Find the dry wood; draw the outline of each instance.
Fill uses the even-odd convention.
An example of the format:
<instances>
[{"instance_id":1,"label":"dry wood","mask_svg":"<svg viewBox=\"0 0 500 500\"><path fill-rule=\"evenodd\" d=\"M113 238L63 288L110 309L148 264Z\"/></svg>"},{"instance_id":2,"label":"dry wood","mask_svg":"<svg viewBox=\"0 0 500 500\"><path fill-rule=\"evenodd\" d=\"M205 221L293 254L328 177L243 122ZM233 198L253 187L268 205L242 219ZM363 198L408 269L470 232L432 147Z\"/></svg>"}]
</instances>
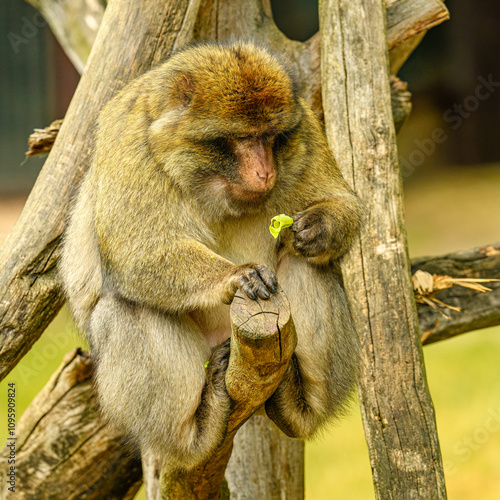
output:
<instances>
[{"instance_id":1,"label":"dry wood","mask_svg":"<svg viewBox=\"0 0 500 500\"><path fill-rule=\"evenodd\" d=\"M444 303L461 310L444 309L448 318L441 316L438 311L427 305L418 305L421 332L428 332L422 342L426 344L449 338L472 330L487 327L495 326L500 324L500 282L493 281L484 284L493 291L484 293L479 293L473 289L455 286L438 293L437 298ZM431 258L416 259L412 261L412 273L420 270L439 275L447 275L455 278L496 279L500 278L500 243L487 246Z\"/></svg>"},{"instance_id":2,"label":"dry wood","mask_svg":"<svg viewBox=\"0 0 500 500\"><path fill-rule=\"evenodd\" d=\"M366 207L365 223L359 240L343 265L344 281L350 302L353 316L363 346L359 389L362 414L373 473L376 497L386 499L416 498L437 500L447 498L433 408L427 387L419 337L415 304L412 290L405 235L401 178L397 163L395 132L390 113L390 89L384 25L383 0L353 0L346 2L323 0L320 4L320 21L322 28L323 95L327 136L345 177L355 189Z\"/></svg>"},{"instance_id":3,"label":"dry wood","mask_svg":"<svg viewBox=\"0 0 500 500\"><path fill-rule=\"evenodd\" d=\"M282 289L280 289L267 300L251 300L239 290L236 295L231 306L232 333L231 338L231 353L225 379L227 391L233 401L233 407L226 438L221 447L208 462L191 472L166 470L162 471L162 485L161 490L163 498L171 500L182 500L186 499L205 500L217 499L221 493L225 470L230 457L236 432L265 402L275 391L284 374L297 343L297 339L288 301ZM241 464L243 474L245 464Z\"/></svg>"},{"instance_id":4,"label":"dry wood","mask_svg":"<svg viewBox=\"0 0 500 500\"><path fill-rule=\"evenodd\" d=\"M304 495L304 444L302 440L288 438L266 416L258 414L253 416L235 436L233 451L226 472L226 477L232 500L263 499L302 499ZM266 468L272 469L267 472Z\"/></svg>"},{"instance_id":5,"label":"dry wood","mask_svg":"<svg viewBox=\"0 0 500 500\"><path fill-rule=\"evenodd\" d=\"M449 13L443 2L439 0L393 0L386 3L387 46L391 49L420 33L425 31L441 23L449 18Z\"/></svg>"},{"instance_id":6,"label":"dry wood","mask_svg":"<svg viewBox=\"0 0 500 500\"><path fill-rule=\"evenodd\" d=\"M420 43L427 32L428 31L424 31L406 40L392 49L389 54L390 68L390 74L397 75L399 71L408 58Z\"/></svg>"},{"instance_id":7,"label":"dry wood","mask_svg":"<svg viewBox=\"0 0 500 500\"><path fill-rule=\"evenodd\" d=\"M52 149L54 143L63 121L62 118L54 121L48 126L43 129L36 128L33 133L29 136L28 141L29 150L25 154L28 156L33 156L38 154L47 153Z\"/></svg>"},{"instance_id":8,"label":"dry wood","mask_svg":"<svg viewBox=\"0 0 500 500\"><path fill-rule=\"evenodd\" d=\"M82 73L94 42L103 16L107 1L101 0L27 0L30 4L42 13L60 44L79 73Z\"/></svg>"},{"instance_id":9,"label":"dry wood","mask_svg":"<svg viewBox=\"0 0 500 500\"><path fill-rule=\"evenodd\" d=\"M7 462L10 449L6 446L0 456L0 498L33 499L63 498L68 499L84 498L94 500L133 499L142 482L142 474L139 457L133 455L123 444L120 434L102 420L97 409L95 392L90 379L92 374L91 361L86 353L76 350L66 356L63 363L44 388L36 397L19 422L16 430L15 453L16 466L15 493L9 493L7 471L10 466Z\"/></svg>"}]
</instances>

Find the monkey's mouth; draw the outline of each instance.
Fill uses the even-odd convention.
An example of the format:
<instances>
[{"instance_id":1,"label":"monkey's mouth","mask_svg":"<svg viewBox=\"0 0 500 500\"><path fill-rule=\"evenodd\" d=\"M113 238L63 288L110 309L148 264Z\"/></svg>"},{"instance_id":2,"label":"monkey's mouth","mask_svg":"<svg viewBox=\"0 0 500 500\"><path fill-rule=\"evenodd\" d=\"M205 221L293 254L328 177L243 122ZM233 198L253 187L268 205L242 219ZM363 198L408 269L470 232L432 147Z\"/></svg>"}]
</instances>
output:
<instances>
[{"instance_id":1,"label":"monkey's mouth","mask_svg":"<svg viewBox=\"0 0 500 500\"><path fill-rule=\"evenodd\" d=\"M269 190L257 191L250 191L246 190L239 186L233 184L231 187L231 194L235 199L243 201L254 201L258 200L262 198L267 194L268 194Z\"/></svg>"}]
</instances>

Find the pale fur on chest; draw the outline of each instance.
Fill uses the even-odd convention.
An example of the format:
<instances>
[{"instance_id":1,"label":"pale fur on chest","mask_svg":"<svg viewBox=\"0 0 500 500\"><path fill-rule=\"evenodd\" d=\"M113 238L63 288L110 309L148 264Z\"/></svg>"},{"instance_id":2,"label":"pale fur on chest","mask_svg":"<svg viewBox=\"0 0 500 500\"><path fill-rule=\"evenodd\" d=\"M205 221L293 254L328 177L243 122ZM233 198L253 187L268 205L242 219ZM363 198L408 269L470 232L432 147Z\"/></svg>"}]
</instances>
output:
<instances>
[{"instance_id":1,"label":"pale fur on chest","mask_svg":"<svg viewBox=\"0 0 500 500\"><path fill-rule=\"evenodd\" d=\"M277 262L276 241L269 232L270 217L269 221L262 215L258 217L249 217L227 221L222 226L217 233L221 236L214 243L212 250L235 264L241 264L250 263L263 264L275 270ZM204 334L210 346L215 347L231 336L230 318L230 306L222 304L214 309L193 311L190 315Z\"/></svg>"}]
</instances>

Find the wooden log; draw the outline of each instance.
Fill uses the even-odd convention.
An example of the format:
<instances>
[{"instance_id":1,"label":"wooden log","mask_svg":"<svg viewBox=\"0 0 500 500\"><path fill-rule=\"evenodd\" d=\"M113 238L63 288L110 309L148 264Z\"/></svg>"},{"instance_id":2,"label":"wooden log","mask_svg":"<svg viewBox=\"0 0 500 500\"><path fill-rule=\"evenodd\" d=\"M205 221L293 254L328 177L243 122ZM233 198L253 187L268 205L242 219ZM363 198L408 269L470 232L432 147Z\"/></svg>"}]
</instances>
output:
<instances>
[{"instance_id":1,"label":"wooden log","mask_svg":"<svg viewBox=\"0 0 500 500\"><path fill-rule=\"evenodd\" d=\"M437 294L437 298L441 301L460 310L444 309L447 318L434 309L427 305L418 305L421 332L428 332L422 343L427 344L452 337L472 330L499 325L500 321L500 282L483 283L493 291L481 293L471 289L458 286L454 286ZM450 276L456 278L500 279L500 243L431 258L412 259L412 274L419 269L433 274Z\"/></svg>"},{"instance_id":2,"label":"wooden log","mask_svg":"<svg viewBox=\"0 0 500 500\"><path fill-rule=\"evenodd\" d=\"M406 40L392 49L389 54L390 68L390 74L397 75L399 71L408 58L420 43L427 32L425 31L418 34L413 37Z\"/></svg>"},{"instance_id":3,"label":"wooden log","mask_svg":"<svg viewBox=\"0 0 500 500\"><path fill-rule=\"evenodd\" d=\"M82 73L99 29L107 2L106 0L26 0L36 9L41 12L61 46L79 73Z\"/></svg>"},{"instance_id":4,"label":"wooden log","mask_svg":"<svg viewBox=\"0 0 500 500\"><path fill-rule=\"evenodd\" d=\"M120 433L105 423L98 412L95 392L91 380L92 370L90 357L84 352L75 350L64 357L64 361L41 392L37 396L18 423L15 433L16 440L8 440L0 456L0 498L32 499L37 498L59 498L72 499L83 498L94 500L133 499L142 482L142 473L139 458L124 446ZM8 490L12 483L7 475L11 466L8 462L11 449L15 450L15 494Z\"/></svg>"},{"instance_id":5,"label":"wooden log","mask_svg":"<svg viewBox=\"0 0 500 500\"><path fill-rule=\"evenodd\" d=\"M386 6L387 45L390 50L418 34L424 32L450 18L449 13L442 0L387 0Z\"/></svg>"},{"instance_id":6,"label":"wooden log","mask_svg":"<svg viewBox=\"0 0 500 500\"><path fill-rule=\"evenodd\" d=\"M267 300L250 300L243 292L238 291L230 307L232 328L230 357L225 379L227 391L233 401L233 407L229 422L226 439L209 461L190 472L166 469L162 471L161 482L162 498L173 500L193 499L198 500L213 500L219 498L221 494L225 470L230 457L236 432L265 402L274 393L284 374L297 343L297 339L288 301L282 289L280 289Z\"/></svg>"},{"instance_id":7,"label":"wooden log","mask_svg":"<svg viewBox=\"0 0 500 500\"><path fill-rule=\"evenodd\" d=\"M251 417L238 432L234 439L234 448L226 472L226 477L232 500L261 499L270 500L282 498L287 499L304 499L304 441L289 438L283 434L267 416L258 414Z\"/></svg>"},{"instance_id":8,"label":"wooden log","mask_svg":"<svg viewBox=\"0 0 500 500\"><path fill-rule=\"evenodd\" d=\"M154 0L145 4L116 0L108 6L86 70L81 79L51 152L39 176L21 215L0 251L0 380L12 369L38 338L62 306L63 302L55 267L59 254L59 244L71 197L89 163L94 125L99 111L109 98L129 80L165 59L172 50L189 41L200 0L161 1Z\"/></svg>"},{"instance_id":9,"label":"wooden log","mask_svg":"<svg viewBox=\"0 0 500 500\"><path fill-rule=\"evenodd\" d=\"M416 311L411 282L404 224L401 175L397 164L395 132L390 111L390 91L384 22L383 2L379 0L353 0L346 2L335 0L321 0L320 5L320 21L322 29L322 46L323 96L327 136L344 176L357 192L366 208L366 215L360 238L342 265L344 281L362 347L361 374L359 384L360 403L373 474L376 497L386 499L416 498L437 500L447 497L432 402L427 387L419 337Z\"/></svg>"}]
</instances>

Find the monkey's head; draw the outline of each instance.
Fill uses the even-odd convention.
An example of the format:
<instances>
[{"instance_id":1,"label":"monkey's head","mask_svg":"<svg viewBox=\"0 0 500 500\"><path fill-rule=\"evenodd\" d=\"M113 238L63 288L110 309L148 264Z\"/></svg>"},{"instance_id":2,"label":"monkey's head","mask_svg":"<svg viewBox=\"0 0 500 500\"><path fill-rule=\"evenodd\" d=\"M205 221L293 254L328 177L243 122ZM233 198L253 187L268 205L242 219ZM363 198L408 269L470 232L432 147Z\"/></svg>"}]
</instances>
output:
<instances>
[{"instance_id":1,"label":"monkey's head","mask_svg":"<svg viewBox=\"0 0 500 500\"><path fill-rule=\"evenodd\" d=\"M254 211L265 202L279 179L281 166L281 149L299 125L303 114L303 107L298 97L295 82L285 64L266 50L251 43L239 43L232 45L201 45L187 49L175 55L159 70L164 84L164 102L158 102L158 93L153 93L153 101L149 105L149 110L158 109L150 130L150 138L154 153L179 187L204 205L216 210L218 216L225 214L238 215Z\"/></svg>"}]
</instances>

